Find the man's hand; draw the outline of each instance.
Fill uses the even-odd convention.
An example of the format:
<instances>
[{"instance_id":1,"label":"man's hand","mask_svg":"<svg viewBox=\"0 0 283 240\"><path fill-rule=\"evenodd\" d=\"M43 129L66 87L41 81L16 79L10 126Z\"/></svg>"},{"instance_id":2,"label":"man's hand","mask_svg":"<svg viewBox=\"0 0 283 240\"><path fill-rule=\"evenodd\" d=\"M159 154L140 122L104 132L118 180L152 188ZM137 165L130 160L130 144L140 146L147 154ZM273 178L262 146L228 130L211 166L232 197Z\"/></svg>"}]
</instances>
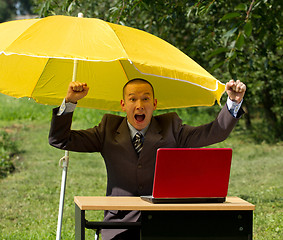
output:
<instances>
[{"instance_id":1,"label":"man's hand","mask_svg":"<svg viewBox=\"0 0 283 240\"><path fill-rule=\"evenodd\" d=\"M77 101L81 99L87 95L89 88L86 83L74 82L70 82L68 89L67 94L65 98L66 103L69 102L73 103L77 103Z\"/></svg>"},{"instance_id":2,"label":"man's hand","mask_svg":"<svg viewBox=\"0 0 283 240\"><path fill-rule=\"evenodd\" d=\"M239 80L235 81L233 80L231 80L227 83L226 84L225 89L230 99L231 100L235 102L240 103L242 100L245 94L246 89L246 85Z\"/></svg>"}]
</instances>

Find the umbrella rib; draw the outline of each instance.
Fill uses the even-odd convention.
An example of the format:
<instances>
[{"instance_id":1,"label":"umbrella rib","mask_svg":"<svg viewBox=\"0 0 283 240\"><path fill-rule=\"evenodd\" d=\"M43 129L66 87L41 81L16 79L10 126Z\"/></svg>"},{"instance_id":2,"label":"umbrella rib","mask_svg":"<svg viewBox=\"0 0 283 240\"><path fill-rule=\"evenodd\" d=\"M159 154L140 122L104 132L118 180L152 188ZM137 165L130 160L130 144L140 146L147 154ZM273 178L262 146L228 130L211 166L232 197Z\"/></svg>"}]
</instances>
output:
<instances>
[{"instance_id":1,"label":"umbrella rib","mask_svg":"<svg viewBox=\"0 0 283 240\"><path fill-rule=\"evenodd\" d=\"M214 90L200 85L186 80L180 79L169 77L153 74L149 73L145 73L141 71L137 68L133 62L131 62L136 70L142 74L152 76L161 77L177 81L183 82L194 85L209 91L216 91L218 90L218 86L219 84L224 85L224 84L220 82L220 81L216 79L215 85L216 83L216 88ZM200 76L202 75L196 74Z\"/></svg>"},{"instance_id":2,"label":"umbrella rib","mask_svg":"<svg viewBox=\"0 0 283 240\"><path fill-rule=\"evenodd\" d=\"M36 84L37 86L38 81L36 81L35 86L34 84L33 90L30 97L34 99L33 96L33 94L35 90ZM49 58L46 62L44 68L42 69L46 69L45 68L49 62L51 58ZM43 73L43 71L42 71L38 79L40 79L42 77Z\"/></svg>"},{"instance_id":3,"label":"umbrella rib","mask_svg":"<svg viewBox=\"0 0 283 240\"><path fill-rule=\"evenodd\" d=\"M129 81L129 78L123 66L123 65L120 60L118 61L125 75L127 80ZM129 61L131 62L130 59Z\"/></svg>"},{"instance_id":4,"label":"umbrella rib","mask_svg":"<svg viewBox=\"0 0 283 240\"><path fill-rule=\"evenodd\" d=\"M35 22L35 23L31 24L26 30L18 35L5 49L7 49L17 41L22 35L31 25L36 24L36 23L37 22L41 19L27 19L23 20L16 20L19 21L24 21ZM1 50L0 55L3 53L6 55L10 55L8 54L6 54L5 51L6 50L2 51Z\"/></svg>"},{"instance_id":5,"label":"umbrella rib","mask_svg":"<svg viewBox=\"0 0 283 240\"><path fill-rule=\"evenodd\" d=\"M30 57L44 58L51 59L51 58L56 59L77 60L87 61L94 62L112 62L122 60L127 60L131 62L131 60L127 58L123 57L118 58L109 60L96 60L92 59L78 58L66 57L48 56L35 55L29 54L12 53L8 53L4 51L2 51L1 50L0 55L3 54L6 56L13 55L25 56Z\"/></svg>"},{"instance_id":6,"label":"umbrella rib","mask_svg":"<svg viewBox=\"0 0 283 240\"><path fill-rule=\"evenodd\" d=\"M127 60L131 62L131 61L125 49L123 42L121 41L119 37L113 29L114 28L110 28L112 27L106 22L106 24L108 27L114 34L118 40L121 45L124 52L127 57Z\"/></svg>"}]
</instances>

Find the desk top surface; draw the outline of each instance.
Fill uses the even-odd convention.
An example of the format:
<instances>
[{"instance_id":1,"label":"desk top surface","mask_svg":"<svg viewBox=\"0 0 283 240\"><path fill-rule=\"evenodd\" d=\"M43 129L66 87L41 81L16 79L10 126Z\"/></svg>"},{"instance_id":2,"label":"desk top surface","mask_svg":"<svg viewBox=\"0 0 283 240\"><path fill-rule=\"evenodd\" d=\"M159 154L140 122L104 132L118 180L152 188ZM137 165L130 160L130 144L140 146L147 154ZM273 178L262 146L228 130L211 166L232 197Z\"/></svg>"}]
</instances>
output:
<instances>
[{"instance_id":1,"label":"desk top surface","mask_svg":"<svg viewBox=\"0 0 283 240\"><path fill-rule=\"evenodd\" d=\"M147 202L143 200L139 197L105 197L97 196L93 197L91 196L87 197L83 196L75 196L74 200L77 206L82 210L131 210L154 211L177 211L181 210L186 211L192 211L221 210L254 210L256 206L240 198L236 197L227 197L226 202L222 203L211 203L199 204L190 203L186 204L182 203L178 204L154 204Z\"/></svg>"}]
</instances>

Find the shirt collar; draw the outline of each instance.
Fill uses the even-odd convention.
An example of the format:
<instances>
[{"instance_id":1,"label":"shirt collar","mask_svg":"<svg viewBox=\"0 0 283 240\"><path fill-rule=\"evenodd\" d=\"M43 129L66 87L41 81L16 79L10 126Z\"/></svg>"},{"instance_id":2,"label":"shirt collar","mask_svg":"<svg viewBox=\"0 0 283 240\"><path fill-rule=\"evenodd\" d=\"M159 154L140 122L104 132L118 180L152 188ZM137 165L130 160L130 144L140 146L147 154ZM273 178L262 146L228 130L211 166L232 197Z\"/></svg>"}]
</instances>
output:
<instances>
[{"instance_id":1,"label":"shirt collar","mask_svg":"<svg viewBox=\"0 0 283 240\"><path fill-rule=\"evenodd\" d=\"M144 137L148 129L149 125L149 124L143 129L140 131L139 131L132 126L129 122L127 118L127 122L130 132L131 138L132 140L137 132L138 132L142 134Z\"/></svg>"}]
</instances>

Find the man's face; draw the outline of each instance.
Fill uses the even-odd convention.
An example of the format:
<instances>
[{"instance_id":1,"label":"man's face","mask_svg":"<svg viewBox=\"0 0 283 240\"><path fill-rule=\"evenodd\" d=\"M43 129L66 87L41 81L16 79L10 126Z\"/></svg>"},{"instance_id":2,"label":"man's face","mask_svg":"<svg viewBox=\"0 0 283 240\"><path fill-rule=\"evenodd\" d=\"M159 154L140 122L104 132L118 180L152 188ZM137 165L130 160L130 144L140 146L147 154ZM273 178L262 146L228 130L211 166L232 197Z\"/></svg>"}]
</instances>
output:
<instances>
[{"instance_id":1,"label":"man's face","mask_svg":"<svg viewBox=\"0 0 283 240\"><path fill-rule=\"evenodd\" d=\"M122 110L126 112L129 123L139 131L143 129L150 123L154 110L156 109L157 101L153 96L153 92L151 86L147 83L140 81L134 81L126 86L124 92L124 98L121 103Z\"/></svg>"}]
</instances>

